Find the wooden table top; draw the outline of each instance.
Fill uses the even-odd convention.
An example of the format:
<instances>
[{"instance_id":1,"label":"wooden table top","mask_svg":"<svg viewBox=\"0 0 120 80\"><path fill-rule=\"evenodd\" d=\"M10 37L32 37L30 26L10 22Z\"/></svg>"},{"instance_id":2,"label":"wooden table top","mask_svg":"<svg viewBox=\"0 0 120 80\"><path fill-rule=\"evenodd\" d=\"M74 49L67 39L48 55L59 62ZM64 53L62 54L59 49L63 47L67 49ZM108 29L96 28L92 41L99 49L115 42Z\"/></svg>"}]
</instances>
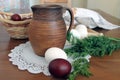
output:
<instances>
[{"instance_id":1,"label":"wooden table top","mask_svg":"<svg viewBox=\"0 0 120 80\"><path fill-rule=\"evenodd\" d=\"M10 61L7 59L9 59L8 54L9 54L11 49L12 49L16 46L22 43L24 43L29 40L15 40L10 38L7 33L3 27L0 27L0 80L58 80L51 77L46 77L45 75L41 74L37 74L35 75L30 73L26 71L22 71L17 68L17 66L12 65ZM110 56L106 56L101 58L96 57L92 57L90 61L91 61L90 64L90 70L93 74L94 75L88 78L82 76L78 76L76 80L81 80L79 79L84 80L119 80L120 78L120 50L116 51ZM112 31L109 31L105 34L112 36L112 37L116 36L114 37L119 37L120 39L120 29Z\"/></svg>"},{"instance_id":2,"label":"wooden table top","mask_svg":"<svg viewBox=\"0 0 120 80\"><path fill-rule=\"evenodd\" d=\"M12 64L9 60L8 54L10 53L10 50L22 43L24 43L29 40L25 39L27 40L19 40L11 39L8 34L2 26L0 23L0 80L59 80L52 77L47 77L41 73L42 74L32 74L25 70L26 71L22 71L17 68L17 66L13 65ZM100 58L96 57L92 57L90 60L90 70L93 74L93 76L92 76L88 78L87 78L83 76L79 76L75 79L78 80L120 80L120 50L115 51L111 56L105 56ZM113 37L119 37L120 39L120 29L116 29L118 30L114 30L106 32L105 34Z\"/></svg>"}]
</instances>

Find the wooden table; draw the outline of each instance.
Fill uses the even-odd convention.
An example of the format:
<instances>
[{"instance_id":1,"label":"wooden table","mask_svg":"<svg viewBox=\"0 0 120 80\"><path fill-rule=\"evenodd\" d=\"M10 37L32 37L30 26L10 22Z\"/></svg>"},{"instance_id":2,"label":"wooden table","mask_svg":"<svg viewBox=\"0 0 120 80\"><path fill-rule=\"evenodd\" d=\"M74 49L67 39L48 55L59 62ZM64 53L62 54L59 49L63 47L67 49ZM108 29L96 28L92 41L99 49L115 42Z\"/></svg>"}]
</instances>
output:
<instances>
[{"instance_id":1,"label":"wooden table","mask_svg":"<svg viewBox=\"0 0 120 80\"><path fill-rule=\"evenodd\" d=\"M19 40L11 39L5 30L2 26L0 23L0 80L59 80L52 77L47 77L41 73L42 74L32 74L27 71L22 71L17 68L17 66L12 65L12 64L9 60L8 54L10 53L10 50L22 43L24 43L29 40L25 39L27 40ZM100 58L96 57L92 57L90 61L90 70L93 74L93 76L92 76L88 78L87 78L83 76L78 76L76 80L120 80L120 50L117 50L119 51L115 51L111 56L105 56ZM119 37L120 39L120 29L113 31L108 31L104 34L111 36ZM113 19L112 17L111 19Z\"/></svg>"}]
</instances>

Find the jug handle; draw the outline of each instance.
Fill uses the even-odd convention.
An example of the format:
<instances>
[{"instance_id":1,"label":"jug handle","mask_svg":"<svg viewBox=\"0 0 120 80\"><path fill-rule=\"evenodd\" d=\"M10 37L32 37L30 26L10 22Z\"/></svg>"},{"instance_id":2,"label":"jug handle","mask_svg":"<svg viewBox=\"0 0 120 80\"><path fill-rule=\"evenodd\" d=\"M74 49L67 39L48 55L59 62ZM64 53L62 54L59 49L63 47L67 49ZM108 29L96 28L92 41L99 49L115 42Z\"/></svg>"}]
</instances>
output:
<instances>
[{"instance_id":1,"label":"jug handle","mask_svg":"<svg viewBox=\"0 0 120 80\"><path fill-rule=\"evenodd\" d=\"M74 15L71 9L66 7L63 8L69 12L71 17L70 18L70 23L67 33L69 33L73 26L74 22Z\"/></svg>"}]
</instances>

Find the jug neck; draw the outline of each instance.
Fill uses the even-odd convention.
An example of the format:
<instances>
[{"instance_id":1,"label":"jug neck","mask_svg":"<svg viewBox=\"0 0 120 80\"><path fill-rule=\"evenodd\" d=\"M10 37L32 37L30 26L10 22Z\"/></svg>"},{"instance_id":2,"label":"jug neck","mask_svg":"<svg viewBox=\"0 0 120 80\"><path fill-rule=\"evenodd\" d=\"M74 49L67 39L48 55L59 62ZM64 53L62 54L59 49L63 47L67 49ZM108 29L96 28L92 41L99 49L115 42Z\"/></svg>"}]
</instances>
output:
<instances>
[{"instance_id":1,"label":"jug neck","mask_svg":"<svg viewBox=\"0 0 120 80\"><path fill-rule=\"evenodd\" d=\"M38 20L57 20L62 18L63 12L63 7L59 5L35 5L31 7L33 14L33 19Z\"/></svg>"}]
</instances>

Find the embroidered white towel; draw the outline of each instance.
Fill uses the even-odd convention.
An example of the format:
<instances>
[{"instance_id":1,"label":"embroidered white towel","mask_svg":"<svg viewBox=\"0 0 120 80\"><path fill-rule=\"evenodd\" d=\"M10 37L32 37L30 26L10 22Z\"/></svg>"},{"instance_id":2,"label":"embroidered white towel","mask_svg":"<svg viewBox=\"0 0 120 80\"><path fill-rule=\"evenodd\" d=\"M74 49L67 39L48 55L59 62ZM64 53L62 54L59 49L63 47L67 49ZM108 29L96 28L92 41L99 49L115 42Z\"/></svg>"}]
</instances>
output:
<instances>
[{"instance_id":1,"label":"embroidered white towel","mask_svg":"<svg viewBox=\"0 0 120 80\"><path fill-rule=\"evenodd\" d=\"M111 23L105 19L98 13L95 11L83 8L76 8L72 10L75 10L74 17L75 19L74 22L75 20L74 24L83 24L89 27L90 28L100 27L101 28L110 30L113 29L120 28L120 26L116 25ZM66 11L63 16L64 19L67 25L68 25L70 20L68 19L70 19L70 15L69 15L68 11Z\"/></svg>"}]
</instances>

